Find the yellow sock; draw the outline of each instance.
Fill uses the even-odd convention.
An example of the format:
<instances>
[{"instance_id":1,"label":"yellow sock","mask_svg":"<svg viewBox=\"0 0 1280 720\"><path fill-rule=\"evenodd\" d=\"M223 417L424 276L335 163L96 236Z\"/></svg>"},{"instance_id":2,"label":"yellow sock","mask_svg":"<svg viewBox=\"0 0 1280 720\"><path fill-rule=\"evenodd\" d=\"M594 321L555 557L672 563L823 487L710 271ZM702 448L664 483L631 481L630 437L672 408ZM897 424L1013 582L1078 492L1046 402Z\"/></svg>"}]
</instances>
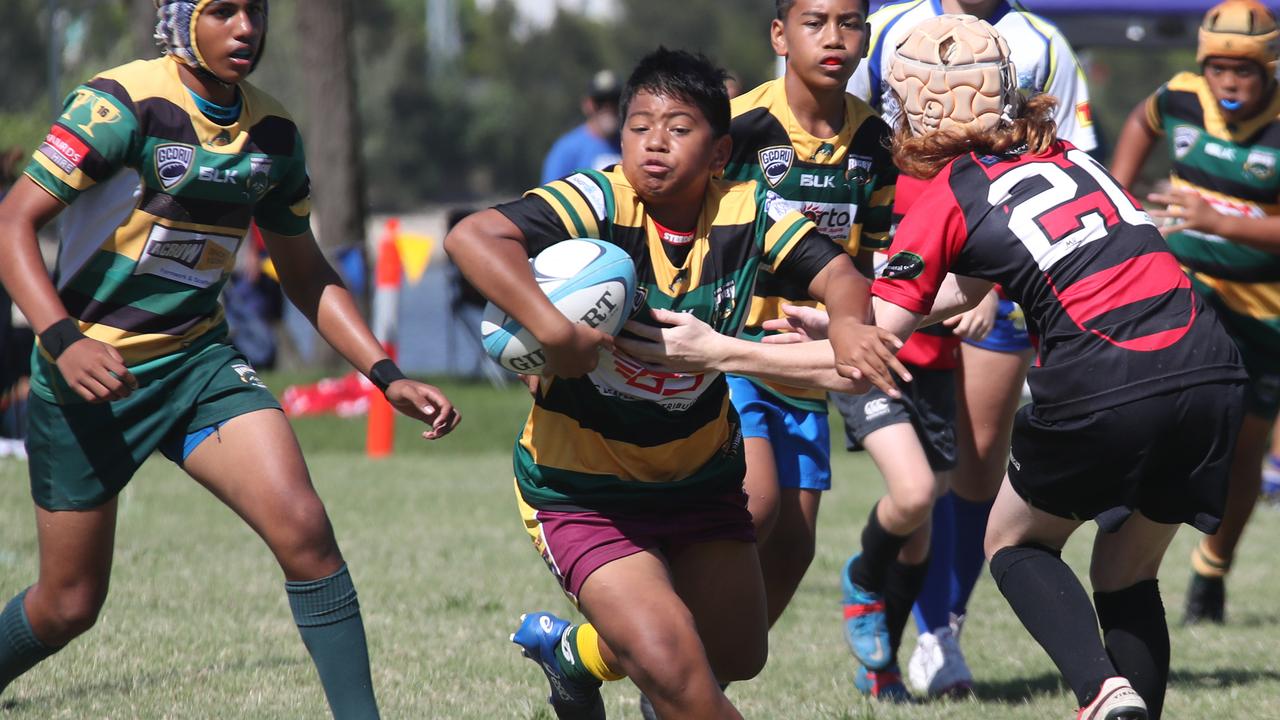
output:
<instances>
[{"instance_id":1,"label":"yellow sock","mask_svg":"<svg viewBox=\"0 0 1280 720\"><path fill-rule=\"evenodd\" d=\"M1191 561L1194 572L1204 577L1219 578L1225 577L1230 568L1231 562L1216 555L1206 546L1207 539L1203 539L1193 551Z\"/></svg>"},{"instance_id":2,"label":"yellow sock","mask_svg":"<svg viewBox=\"0 0 1280 720\"><path fill-rule=\"evenodd\" d=\"M619 673L609 667L602 656L600 649L598 632L589 622L579 625L574 639L577 653L582 662L583 667L596 678L603 681L614 681L622 679L626 676Z\"/></svg>"}]
</instances>

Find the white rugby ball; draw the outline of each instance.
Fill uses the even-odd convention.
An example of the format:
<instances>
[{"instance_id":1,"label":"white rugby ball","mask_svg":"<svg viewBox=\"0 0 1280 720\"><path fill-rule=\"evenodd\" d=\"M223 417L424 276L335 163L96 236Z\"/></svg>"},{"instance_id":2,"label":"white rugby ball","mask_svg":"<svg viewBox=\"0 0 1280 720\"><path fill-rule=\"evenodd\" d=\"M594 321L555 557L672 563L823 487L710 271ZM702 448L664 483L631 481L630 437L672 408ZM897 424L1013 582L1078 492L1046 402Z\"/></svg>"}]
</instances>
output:
<instances>
[{"instance_id":1,"label":"white rugby ball","mask_svg":"<svg viewBox=\"0 0 1280 720\"><path fill-rule=\"evenodd\" d=\"M570 320L592 326L609 335L617 335L629 315L636 290L635 266L629 255L616 245L598 239L570 239L555 244L543 250L531 262L536 281L554 305ZM481 333L486 353L506 369L516 373L535 374L541 372L546 361L540 343L519 323L490 302L483 311Z\"/></svg>"}]
</instances>

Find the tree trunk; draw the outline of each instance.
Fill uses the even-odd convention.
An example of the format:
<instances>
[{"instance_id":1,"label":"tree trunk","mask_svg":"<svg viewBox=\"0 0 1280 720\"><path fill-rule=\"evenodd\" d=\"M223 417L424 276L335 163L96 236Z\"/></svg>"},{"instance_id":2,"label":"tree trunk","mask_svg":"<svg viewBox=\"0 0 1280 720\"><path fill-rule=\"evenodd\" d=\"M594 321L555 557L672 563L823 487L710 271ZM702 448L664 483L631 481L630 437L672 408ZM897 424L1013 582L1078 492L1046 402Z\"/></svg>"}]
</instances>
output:
<instances>
[{"instance_id":1,"label":"tree trunk","mask_svg":"<svg viewBox=\"0 0 1280 720\"><path fill-rule=\"evenodd\" d=\"M360 152L361 129L358 116L354 75L355 59L352 45L353 9L351 0L308 0L296 9L297 35L301 39L299 63L306 94L306 124L310 129L306 142L313 194L313 216L320 245L332 261L338 249L350 247L365 248L365 181ZM322 358L326 365L332 365L337 359L331 354Z\"/></svg>"}]
</instances>

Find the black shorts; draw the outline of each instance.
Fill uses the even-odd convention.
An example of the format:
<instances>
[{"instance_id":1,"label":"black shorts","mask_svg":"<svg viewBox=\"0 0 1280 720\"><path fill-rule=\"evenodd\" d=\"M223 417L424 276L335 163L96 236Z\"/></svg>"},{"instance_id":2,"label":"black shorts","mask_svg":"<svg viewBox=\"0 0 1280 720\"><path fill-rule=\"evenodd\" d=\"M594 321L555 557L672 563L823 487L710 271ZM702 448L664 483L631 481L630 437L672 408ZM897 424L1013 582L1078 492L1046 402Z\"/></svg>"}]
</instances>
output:
<instances>
[{"instance_id":1,"label":"black shorts","mask_svg":"<svg viewBox=\"0 0 1280 720\"><path fill-rule=\"evenodd\" d=\"M933 471L940 472L952 469L958 464L954 428L956 415L955 375L953 370L933 370L907 365L914 379L908 384L895 377L903 396L895 400L876 388L862 395L831 394L831 400L839 410L844 421L847 450L852 451L861 449L863 439L877 430L896 424L912 423Z\"/></svg>"},{"instance_id":2,"label":"black shorts","mask_svg":"<svg viewBox=\"0 0 1280 720\"><path fill-rule=\"evenodd\" d=\"M1225 506L1230 464L1242 417L1244 386L1239 383L1211 383L1145 398L1085 415L1052 422L1038 417L1033 403L1020 409L1015 419L1008 473L1012 488L1032 506L1058 516L1080 520L1096 519L1102 530L1115 531L1136 510L1155 522L1172 524L1187 523L1206 533L1217 532Z\"/></svg>"}]
</instances>

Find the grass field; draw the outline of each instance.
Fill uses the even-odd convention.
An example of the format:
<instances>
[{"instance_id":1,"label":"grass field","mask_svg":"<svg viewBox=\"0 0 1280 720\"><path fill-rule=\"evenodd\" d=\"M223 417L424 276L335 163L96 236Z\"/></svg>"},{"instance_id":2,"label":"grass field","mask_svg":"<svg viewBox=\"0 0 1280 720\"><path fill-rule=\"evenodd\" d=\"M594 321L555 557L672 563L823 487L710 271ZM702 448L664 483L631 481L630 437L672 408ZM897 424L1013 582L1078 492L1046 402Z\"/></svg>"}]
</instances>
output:
<instances>
[{"instance_id":1,"label":"grass field","mask_svg":"<svg viewBox=\"0 0 1280 720\"><path fill-rule=\"evenodd\" d=\"M316 484L324 497L360 593L384 718L550 718L543 676L507 642L520 612L545 608L567 615L569 607L525 537L511 495L509 447L529 402L520 390L495 391L483 385L445 385L467 416L455 436L434 445L417 440L410 424L400 423L395 457L374 463L362 458L363 423L332 418L296 422ZM0 718L321 718L327 713L318 681L291 621L278 569L260 541L228 511L162 458L149 462L123 495L111 595L97 628L11 686L0 700ZM978 587L965 633L965 649L979 682L976 699L899 708L873 706L857 697L851 685L852 663L840 632L837 574L880 487L878 477L864 456L837 454L835 488L824 501L817 559L791 608L773 632L769 665L757 680L732 686L729 694L747 718L827 719L906 718L971 720L1073 718L1073 701L1050 662L1017 622L986 576ZM1260 508L1233 573L1227 628L1173 628L1174 671L1166 718L1280 719L1280 664L1275 660L1280 633L1280 576L1273 571L1280 534L1280 511ZM0 603L34 579L36 546L24 464L4 459L0 471ZM1186 581L1185 559L1195 538L1188 529L1176 539L1165 574L1165 600L1176 622ZM604 689L611 718L638 718L636 690L625 680ZM1067 548L1072 566L1082 569L1089 545L1083 535Z\"/></svg>"}]
</instances>

